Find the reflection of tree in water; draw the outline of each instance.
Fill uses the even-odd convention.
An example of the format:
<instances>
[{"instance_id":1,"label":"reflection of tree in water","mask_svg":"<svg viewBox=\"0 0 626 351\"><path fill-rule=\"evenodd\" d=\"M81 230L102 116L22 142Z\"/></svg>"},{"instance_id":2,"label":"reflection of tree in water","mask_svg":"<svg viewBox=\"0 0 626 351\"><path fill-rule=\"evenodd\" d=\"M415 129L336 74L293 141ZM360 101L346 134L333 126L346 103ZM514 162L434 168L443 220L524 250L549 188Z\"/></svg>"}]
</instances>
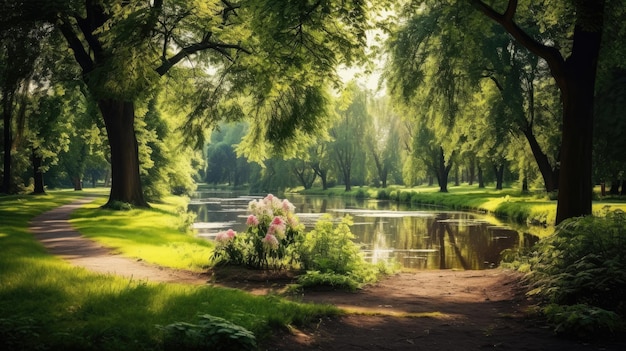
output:
<instances>
[{"instance_id":1,"label":"reflection of tree in water","mask_svg":"<svg viewBox=\"0 0 626 351\"><path fill-rule=\"evenodd\" d=\"M468 215L451 215L447 213L439 213L431 222L428 228L429 238L429 246L438 245L438 262L434 265L440 269L460 268L467 269L480 269L498 264L503 250L517 247L519 240L518 232L509 228L491 226L486 223L479 223Z\"/></svg>"}]
</instances>

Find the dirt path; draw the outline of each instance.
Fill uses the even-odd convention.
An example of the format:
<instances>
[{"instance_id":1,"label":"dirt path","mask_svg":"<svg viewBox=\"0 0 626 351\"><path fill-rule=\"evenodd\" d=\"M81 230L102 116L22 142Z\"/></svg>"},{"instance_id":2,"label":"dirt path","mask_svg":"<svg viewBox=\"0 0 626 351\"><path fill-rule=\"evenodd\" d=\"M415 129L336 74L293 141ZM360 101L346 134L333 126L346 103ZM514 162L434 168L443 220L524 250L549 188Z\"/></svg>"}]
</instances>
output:
<instances>
[{"instance_id":1,"label":"dirt path","mask_svg":"<svg viewBox=\"0 0 626 351\"><path fill-rule=\"evenodd\" d=\"M206 284L206 277L195 273L164 268L113 254L110 250L84 237L68 223L72 211L87 203L91 202L95 199L87 197L44 213L34 218L30 224L30 229L36 238L43 243L46 248L51 254L59 256L72 264L83 267L96 272L106 274L114 274L138 280L149 280L159 282L172 282L194 284Z\"/></svg>"},{"instance_id":2,"label":"dirt path","mask_svg":"<svg viewBox=\"0 0 626 351\"><path fill-rule=\"evenodd\" d=\"M585 344L557 338L539 322L527 319L523 313L528 304L519 285L519 275L499 269L481 271L427 271L397 274L355 293L336 291L308 291L292 298L299 301L333 304L352 312L340 317L322 318L311 325L298 329L277 332L261 346L263 350L481 350L489 349L512 350L626 350L626 342ZM256 294L281 293L292 278L269 273L230 269L214 271L204 275L162 268L112 254L106 249L83 237L67 223L72 211L94 199L87 198L42 214L31 221L31 230L52 254L60 256L71 263L100 273L120 275L134 279L195 284L210 284L241 289Z\"/></svg>"}]
</instances>

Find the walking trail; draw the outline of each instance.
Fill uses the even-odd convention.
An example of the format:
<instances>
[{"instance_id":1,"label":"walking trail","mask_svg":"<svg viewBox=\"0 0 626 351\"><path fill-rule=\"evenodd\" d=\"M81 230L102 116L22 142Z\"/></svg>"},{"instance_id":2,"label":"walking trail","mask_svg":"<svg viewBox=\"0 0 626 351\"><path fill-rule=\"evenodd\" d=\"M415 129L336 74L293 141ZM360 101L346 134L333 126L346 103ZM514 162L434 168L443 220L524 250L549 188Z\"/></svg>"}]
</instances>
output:
<instances>
[{"instance_id":1,"label":"walking trail","mask_svg":"<svg viewBox=\"0 0 626 351\"><path fill-rule=\"evenodd\" d=\"M499 269L479 271L425 271L396 274L355 293L331 290L307 291L291 298L298 301L333 304L350 312L342 316L321 318L311 325L288 331L277 331L261 346L262 350L480 350L488 349L519 350L626 350L626 342L606 342L589 344L557 338L537 320L530 319L525 311L529 304L523 293L519 274ZM201 274L159 267L111 253L111 251L84 237L67 222L73 210L93 200L85 198L42 214L31 221L30 227L35 237L43 243L50 253L77 265L99 273L120 275L128 278L158 282L227 286L259 294L284 291L283 287L291 281L288 277L237 269L227 269Z\"/></svg>"}]
</instances>

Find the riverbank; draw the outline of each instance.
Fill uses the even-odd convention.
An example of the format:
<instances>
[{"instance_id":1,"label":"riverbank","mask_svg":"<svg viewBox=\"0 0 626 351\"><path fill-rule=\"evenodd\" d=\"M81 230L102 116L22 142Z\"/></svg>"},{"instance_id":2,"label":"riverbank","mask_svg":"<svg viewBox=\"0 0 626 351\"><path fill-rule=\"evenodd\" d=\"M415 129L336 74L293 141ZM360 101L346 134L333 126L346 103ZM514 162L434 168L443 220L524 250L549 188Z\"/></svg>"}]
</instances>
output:
<instances>
[{"instance_id":1,"label":"riverbank","mask_svg":"<svg viewBox=\"0 0 626 351\"><path fill-rule=\"evenodd\" d=\"M433 205L440 206L450 209L472 211L491 214L499 218L505 219L522 224L547 227L551 227L556 220L556 195L538 191L523 193L517 189L507 188L503 190L481 189L476 186L464 185L460 186L451 186L448 193L441 193L437 186L423 186L408 188L391 186L387 188L355 187L347 193L343 186L336 187L325 190L320 188L306 189L294 189L290 191L305 195L346 196L367 199L389 200L408 205ZM605 198L593 202L593 214L600 215L607 209L611 210L620 209L626 211L626 198Z\"/></svg>"}]
</instances>

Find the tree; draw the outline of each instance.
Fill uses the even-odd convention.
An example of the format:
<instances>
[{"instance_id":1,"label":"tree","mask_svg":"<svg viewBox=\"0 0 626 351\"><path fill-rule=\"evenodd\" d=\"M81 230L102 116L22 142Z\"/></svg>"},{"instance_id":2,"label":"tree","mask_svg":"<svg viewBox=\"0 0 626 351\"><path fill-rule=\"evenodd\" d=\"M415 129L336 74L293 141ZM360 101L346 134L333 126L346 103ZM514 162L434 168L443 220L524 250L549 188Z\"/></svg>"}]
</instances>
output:
<instances>
[{"instance_id":1,"label":"tree","mask_svg":"<svg viewBox=\"0 0 626 351\"><path fill-rule=\"evenodd\" d=\"M356 160L365 156L365 151L361 146L367 131L371 126L371 117L367 109L367 94L354 82L350 82L342 93L337 109L338 119L330 130L330 136L334 139L329 147L334 156L336 166L342 176L342 180L345 186L345 191L351 191L352 173Z\"/></svg>"},{"instance_id":2,"label":"tree","mask_svg":"<svg viewBox=\"0 0 626 351\"><path fill-rule=\"evenodd\" d=\"M568 56L564 57L559 47L553 46L554 41L542 40L533 37L518 25L515 18L518 10L518 0L509 0L504 11L498 11L481 0L469 0L473 5L486 16L502 26L518 43L545 60L560 90L563 107L559 186L558 202L556 220L557 224L567 218L591 214L592 186L592 151L595 81L603 30L605 12L610 1L572 1L570 16L558 21L573 25L572 41ZM549 2L550 10L563 5Z\"/></svg>"},{"instance_id":3,"label":"tree","mask_svg":"<svg viewBox=\"0 0 626 351\"><path fill-rule=\"evenodd\" d=\"M373 117L374 125L372 129L373 133L370 137L367 143L376 169L377 178L383 188L386 188L389 176L396 174L399 166L400 154L400 135L399 130L401 126L401 120L390 108L387 101L380 99L374 99L369 109Z\"/></svg>"},{"instance_id":4,"label":"tree","mask_svg":"<svg viewBox=\"0 0 626 351\"><path fill-rule=\"evenodd\" d=\"M15 114L18 101L20 96L25 97L29 79L35 68L35 63L40 51L39 42L43 34L41 29L33 26L29 22L7 28L0 26L0 77L3 124L3 177L1 193L11 193L15 191L12 185L11 155L14 144Z\"/></svg>"},{"instance_id":5,"label":"tree","mask_svg":"<svg viewBox=\"0 0 626 351\"><path fill-rule=\"evenodd\" d=\"M161 78L186 59L200 69L213 72L211 84L205 84L213 94L198 109L208 122L197 125L210 125L226 115L215 111L239 114L242 108L216 108L217 104L233 94L247 95L255 104L259 119L266 115L264 135L279 144L292 137L295 130L314 131L321 109L307 110L294 109L294 101L307 101L319 98L328 80L336 76L334 69L336 63L343 61L350 63L360 55L367 21L365 4L361 0L347 1L326 0L309 4L299 1L288 2L271 0L253 2L161 0L142 2L76 0L72 1L53 1L43 4L3 2L0 10L7 15L2 22L11 24L27 18L50 22L62 33L82 70L82 78L97 101L106 127L111 153L112 185L108 203L120 201L139 206L148 206L143 193L140 175L139 148L135 132L135 104L150 95L154 87L161 83Z\"/></svg>"}]
</instances>

